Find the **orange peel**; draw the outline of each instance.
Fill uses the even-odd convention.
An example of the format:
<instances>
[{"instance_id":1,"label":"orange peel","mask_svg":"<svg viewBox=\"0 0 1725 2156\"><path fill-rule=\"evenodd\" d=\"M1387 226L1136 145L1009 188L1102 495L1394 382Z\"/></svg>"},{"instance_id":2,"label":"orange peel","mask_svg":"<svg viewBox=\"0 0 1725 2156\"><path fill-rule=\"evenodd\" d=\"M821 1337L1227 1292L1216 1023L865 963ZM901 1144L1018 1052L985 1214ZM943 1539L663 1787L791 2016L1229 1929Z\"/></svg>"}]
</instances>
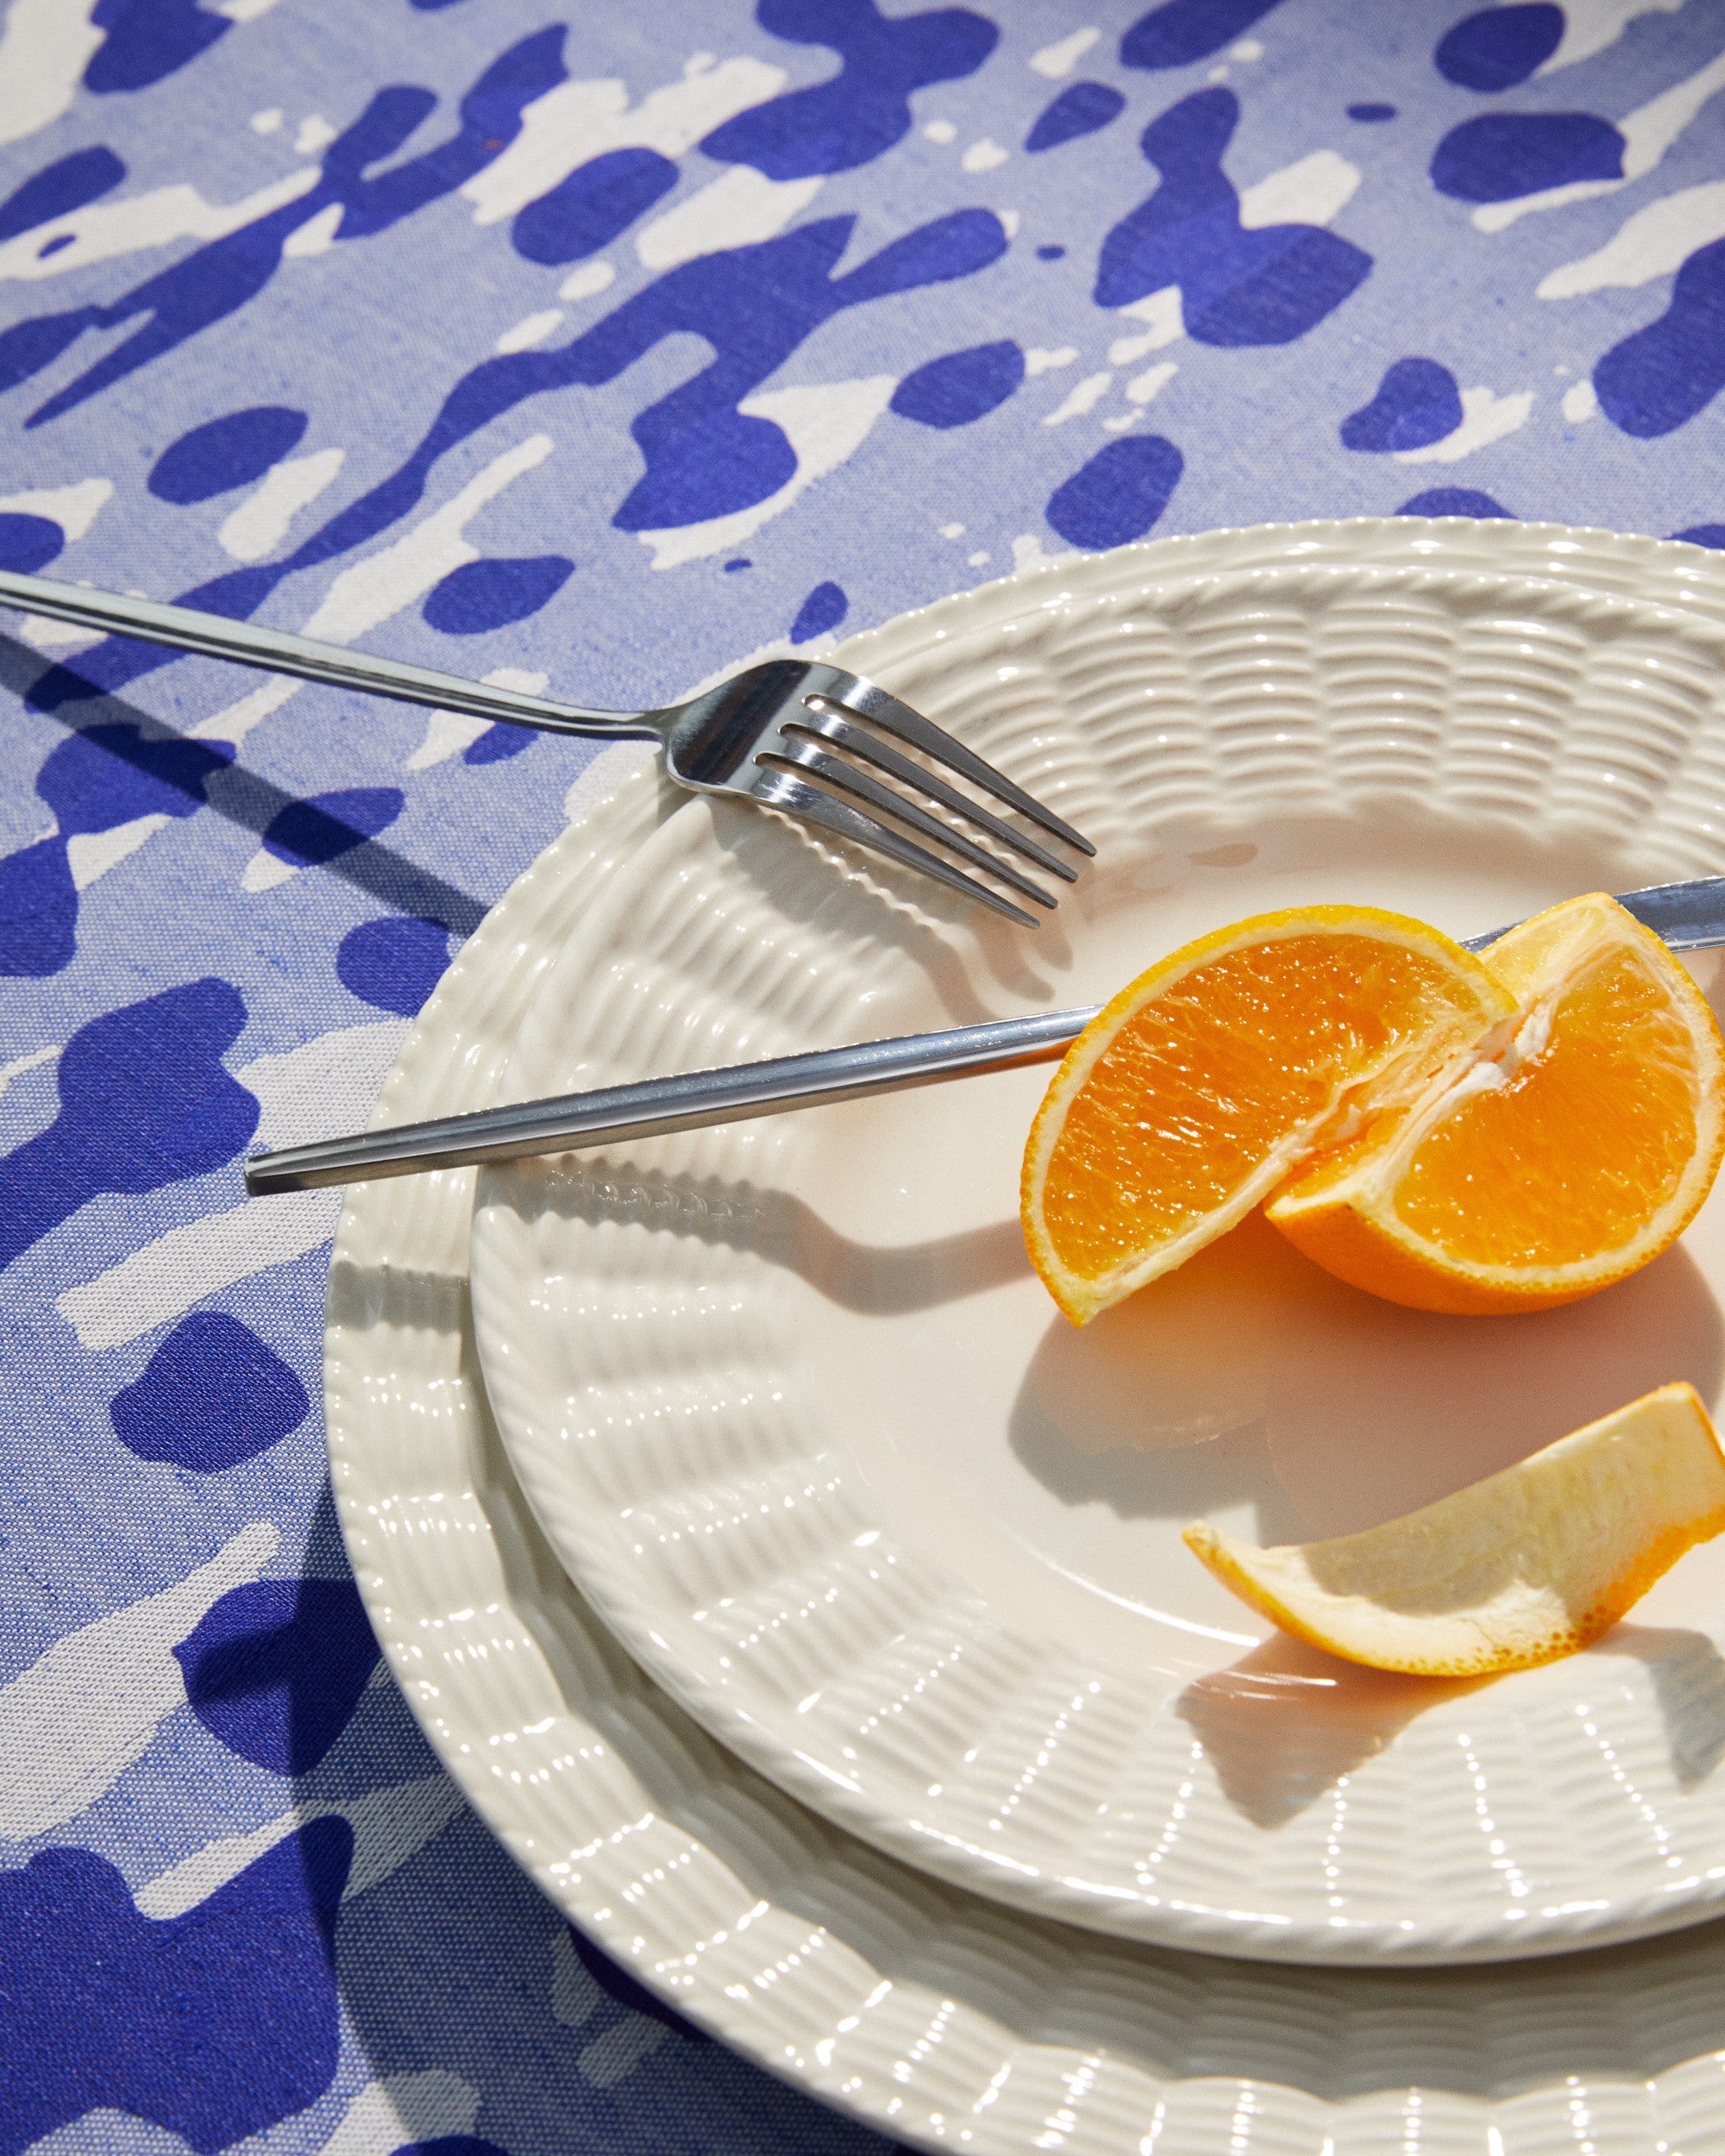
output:
<instances>
[{"instance_id":1,"label":"orange peel","mask_svg":"<svg viewBox=\"0 0 1725 2156\"><path fill-rule=\"evenodd\" d=\"M1258 1549L1198 1521L1183 1530L1187 1545L1223 1584L1281 1629L1341 1658L1384 1670L1452 1678L1486 1676L1545 1663L1586 1646L1614 1625L1687 1550L1725 1530L1725 1460L1710 1420L1692 1386L1673 1382L1451 1496L1363 1532L1314 1543Z\"/></svg>"}]
</instances>

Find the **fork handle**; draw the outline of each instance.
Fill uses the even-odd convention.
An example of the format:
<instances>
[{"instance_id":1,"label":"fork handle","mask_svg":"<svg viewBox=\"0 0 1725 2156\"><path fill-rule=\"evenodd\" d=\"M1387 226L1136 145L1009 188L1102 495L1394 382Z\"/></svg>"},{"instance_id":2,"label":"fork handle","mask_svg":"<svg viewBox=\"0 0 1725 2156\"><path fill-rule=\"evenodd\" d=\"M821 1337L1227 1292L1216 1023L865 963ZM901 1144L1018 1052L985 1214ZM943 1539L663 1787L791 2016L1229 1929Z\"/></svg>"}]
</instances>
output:
<instances>
[{"instance_id":1,"label":"fork handle","mask_svg":"<svg viewBox=\"0 0 1725 2156\"><path fill-rule=\"evenodd\" d=\"M200 655L414 704L589 738L662 738L656 714L607 712L555 703L515 691L172 604L110 593L26 574L0 571L0 605Z\"/></svg>"}]
</instances>

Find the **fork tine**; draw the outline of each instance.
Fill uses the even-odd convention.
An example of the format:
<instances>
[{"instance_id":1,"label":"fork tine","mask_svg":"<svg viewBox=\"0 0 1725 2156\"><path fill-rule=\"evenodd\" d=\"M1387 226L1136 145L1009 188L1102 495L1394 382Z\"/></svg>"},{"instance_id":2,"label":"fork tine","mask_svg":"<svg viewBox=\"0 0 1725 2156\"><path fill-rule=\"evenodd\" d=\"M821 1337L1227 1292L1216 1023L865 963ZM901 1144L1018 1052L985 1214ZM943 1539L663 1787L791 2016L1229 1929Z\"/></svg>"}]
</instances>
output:
<instances>
[{"instance_id":1,"label":"fork tine","mask_svg":"<svg viewBox=\"0 0 1725 2156\"><path fill-rule=\"evenodd\" d=\"M1051 910L1057 901L1018 870L872 776L811 743L787 743L784 750L756 750L756 761L771 764L787 764L808 771L911 827L924 838L957 852L969 865L1004 882L1022 895Z\"/></svg>"},{"instance_id":2,"label":"fork tine","mask_svg":"<svg viewBox=\"0 0 1725 2156\"><path fill-rule=\"evenodd\" d=\"M781 721L783 730L812 733L872 762L891 776L968 819L1001 843L1013 848L1047 872L1070 883L1076 881L1077 871L1042 846L999 818L938 775L906 756L864 728L854 724L834 711L823 712L810 706L808 718Z\"/></svg>"},{"instance_id":3,"label":"fork tine","mask_svg":"<svg viewBox=\"0 0 1725 2156\"><path fill-rule=\"evenodd\" d=\"M799 779L788 770L762 771L762 783L751 789L753 798L768 806L820 826L957 890L1025 927L1038 926L1037 918L1000 894L877 820Z\"/></svg>"},{"instance_id":4,"label":"fork tine","mask_svg":"<svg viewBox=\"0 0 1725 2156\"><path fill-rule=\"evenodd\" d=\"M831 686L804 693L821 695L854 716L862 717L894 733L1010 806L1088 857L1097 851L1079 832L957 740L874 682L837 668L831 668Z\"/></svg>"}]
</instances>

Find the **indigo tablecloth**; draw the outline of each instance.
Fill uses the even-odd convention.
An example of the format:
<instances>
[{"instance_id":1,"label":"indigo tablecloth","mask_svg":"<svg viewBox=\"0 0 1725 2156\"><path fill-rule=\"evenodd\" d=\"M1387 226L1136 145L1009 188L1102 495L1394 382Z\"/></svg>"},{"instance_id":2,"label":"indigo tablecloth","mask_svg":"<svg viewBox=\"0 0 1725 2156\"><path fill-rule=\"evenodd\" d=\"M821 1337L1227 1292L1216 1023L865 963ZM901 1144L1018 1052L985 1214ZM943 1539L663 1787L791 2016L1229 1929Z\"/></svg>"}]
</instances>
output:
<instances>
[{"instance_id":1,"label":"indigo tablecloth","mask_svg":"<svg viewBox=\"0 0 1725 2156\"><path fill-rule=\"evenodd\" d=\"M1226 523L1397 509L1548 518L1725 542L1725 10L1705 0L1580 0L1490 8L1352 0L1013 0L885 13L866 0L14 0L0 15L0 564L167 597L603 704L666 698L733 659L875 622L1045 554ZM453 948L560 827L587 748L76 636L9 614L0 627L0 2150L293 2152L856 2152L885 2146L678 2024L562 1925L461 1802L381 1670L334 1528L317 1411L322 1288L334 1206L285 1217L242 1200L243 1150L357 1120Z\"/></svg>"}]
</instances>

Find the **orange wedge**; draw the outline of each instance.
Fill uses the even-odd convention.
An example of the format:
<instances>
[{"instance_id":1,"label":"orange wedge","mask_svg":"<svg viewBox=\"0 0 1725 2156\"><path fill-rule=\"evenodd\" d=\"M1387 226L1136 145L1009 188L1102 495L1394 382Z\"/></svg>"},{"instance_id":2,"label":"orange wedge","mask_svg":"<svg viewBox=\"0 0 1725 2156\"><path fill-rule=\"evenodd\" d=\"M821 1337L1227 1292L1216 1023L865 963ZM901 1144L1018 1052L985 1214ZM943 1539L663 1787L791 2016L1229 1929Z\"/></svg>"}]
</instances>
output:
<instances>
[{"instance_id":1,"label":"orange wedge","mask_svg":"<svg viewBox=\"0 0 1725 2156\"><path fill-rule=\"evenodd\" d=\"M1435 928L1377 908L1339 906L1295 908L1255 918L1198 939L1151 968L1111 1000L1071 1047L1056 1075L1032 1130L1022 1170L1021 1213L1030 1255L1061 1309L1080 1324L1211 1243L1276 1190L1318 1148L1424 1096L1433 1070L1516 1018L1515 1000L1481 962Z\"/></svg>"},{"instance_id":2,"label":"orange wedge","mask_svg":"<svg viewBox=\"0 0 1725 2156\"><path fill-rule=\"evenodd\" d=\"M1285 1631L1347 1660L1410 1674L1452 1677L1484 1676L1546 1662L1584 1647L1614 1625L1687 1550L1725 1530L1725 1461L1709 1416L1691 1386L1672 1383L1457 1494L1378 1527L1336 1539L1264 1549L1234 1540L1201 1521L1185 1529L1187 1545L1240 1598Z\"/></svg>"},{"instance_id":3,"label":"orange wedge","mask_svg":"<svg viewBox=\"0 0 1725 2156\"><path fill-rule=\"evenodd\" d=\"M1436 1067L1426 1094L1292 1179L1266 1207L1267 1218L1299 1248L1336 1275L1394 1301L1443 1312L1491 1313L1542 1308L1579 1299L1646 1265L1680 1234L1709 1193L1725 1150L1725 1042L1698 988L1661 941L1609 898L1598 893L1556 906L1508 934L1486 951L1484 964L1515 1002L1519 1016L1510 1039L1484 1039L1471 1056Z\"/></svg>"}]
</instances>

